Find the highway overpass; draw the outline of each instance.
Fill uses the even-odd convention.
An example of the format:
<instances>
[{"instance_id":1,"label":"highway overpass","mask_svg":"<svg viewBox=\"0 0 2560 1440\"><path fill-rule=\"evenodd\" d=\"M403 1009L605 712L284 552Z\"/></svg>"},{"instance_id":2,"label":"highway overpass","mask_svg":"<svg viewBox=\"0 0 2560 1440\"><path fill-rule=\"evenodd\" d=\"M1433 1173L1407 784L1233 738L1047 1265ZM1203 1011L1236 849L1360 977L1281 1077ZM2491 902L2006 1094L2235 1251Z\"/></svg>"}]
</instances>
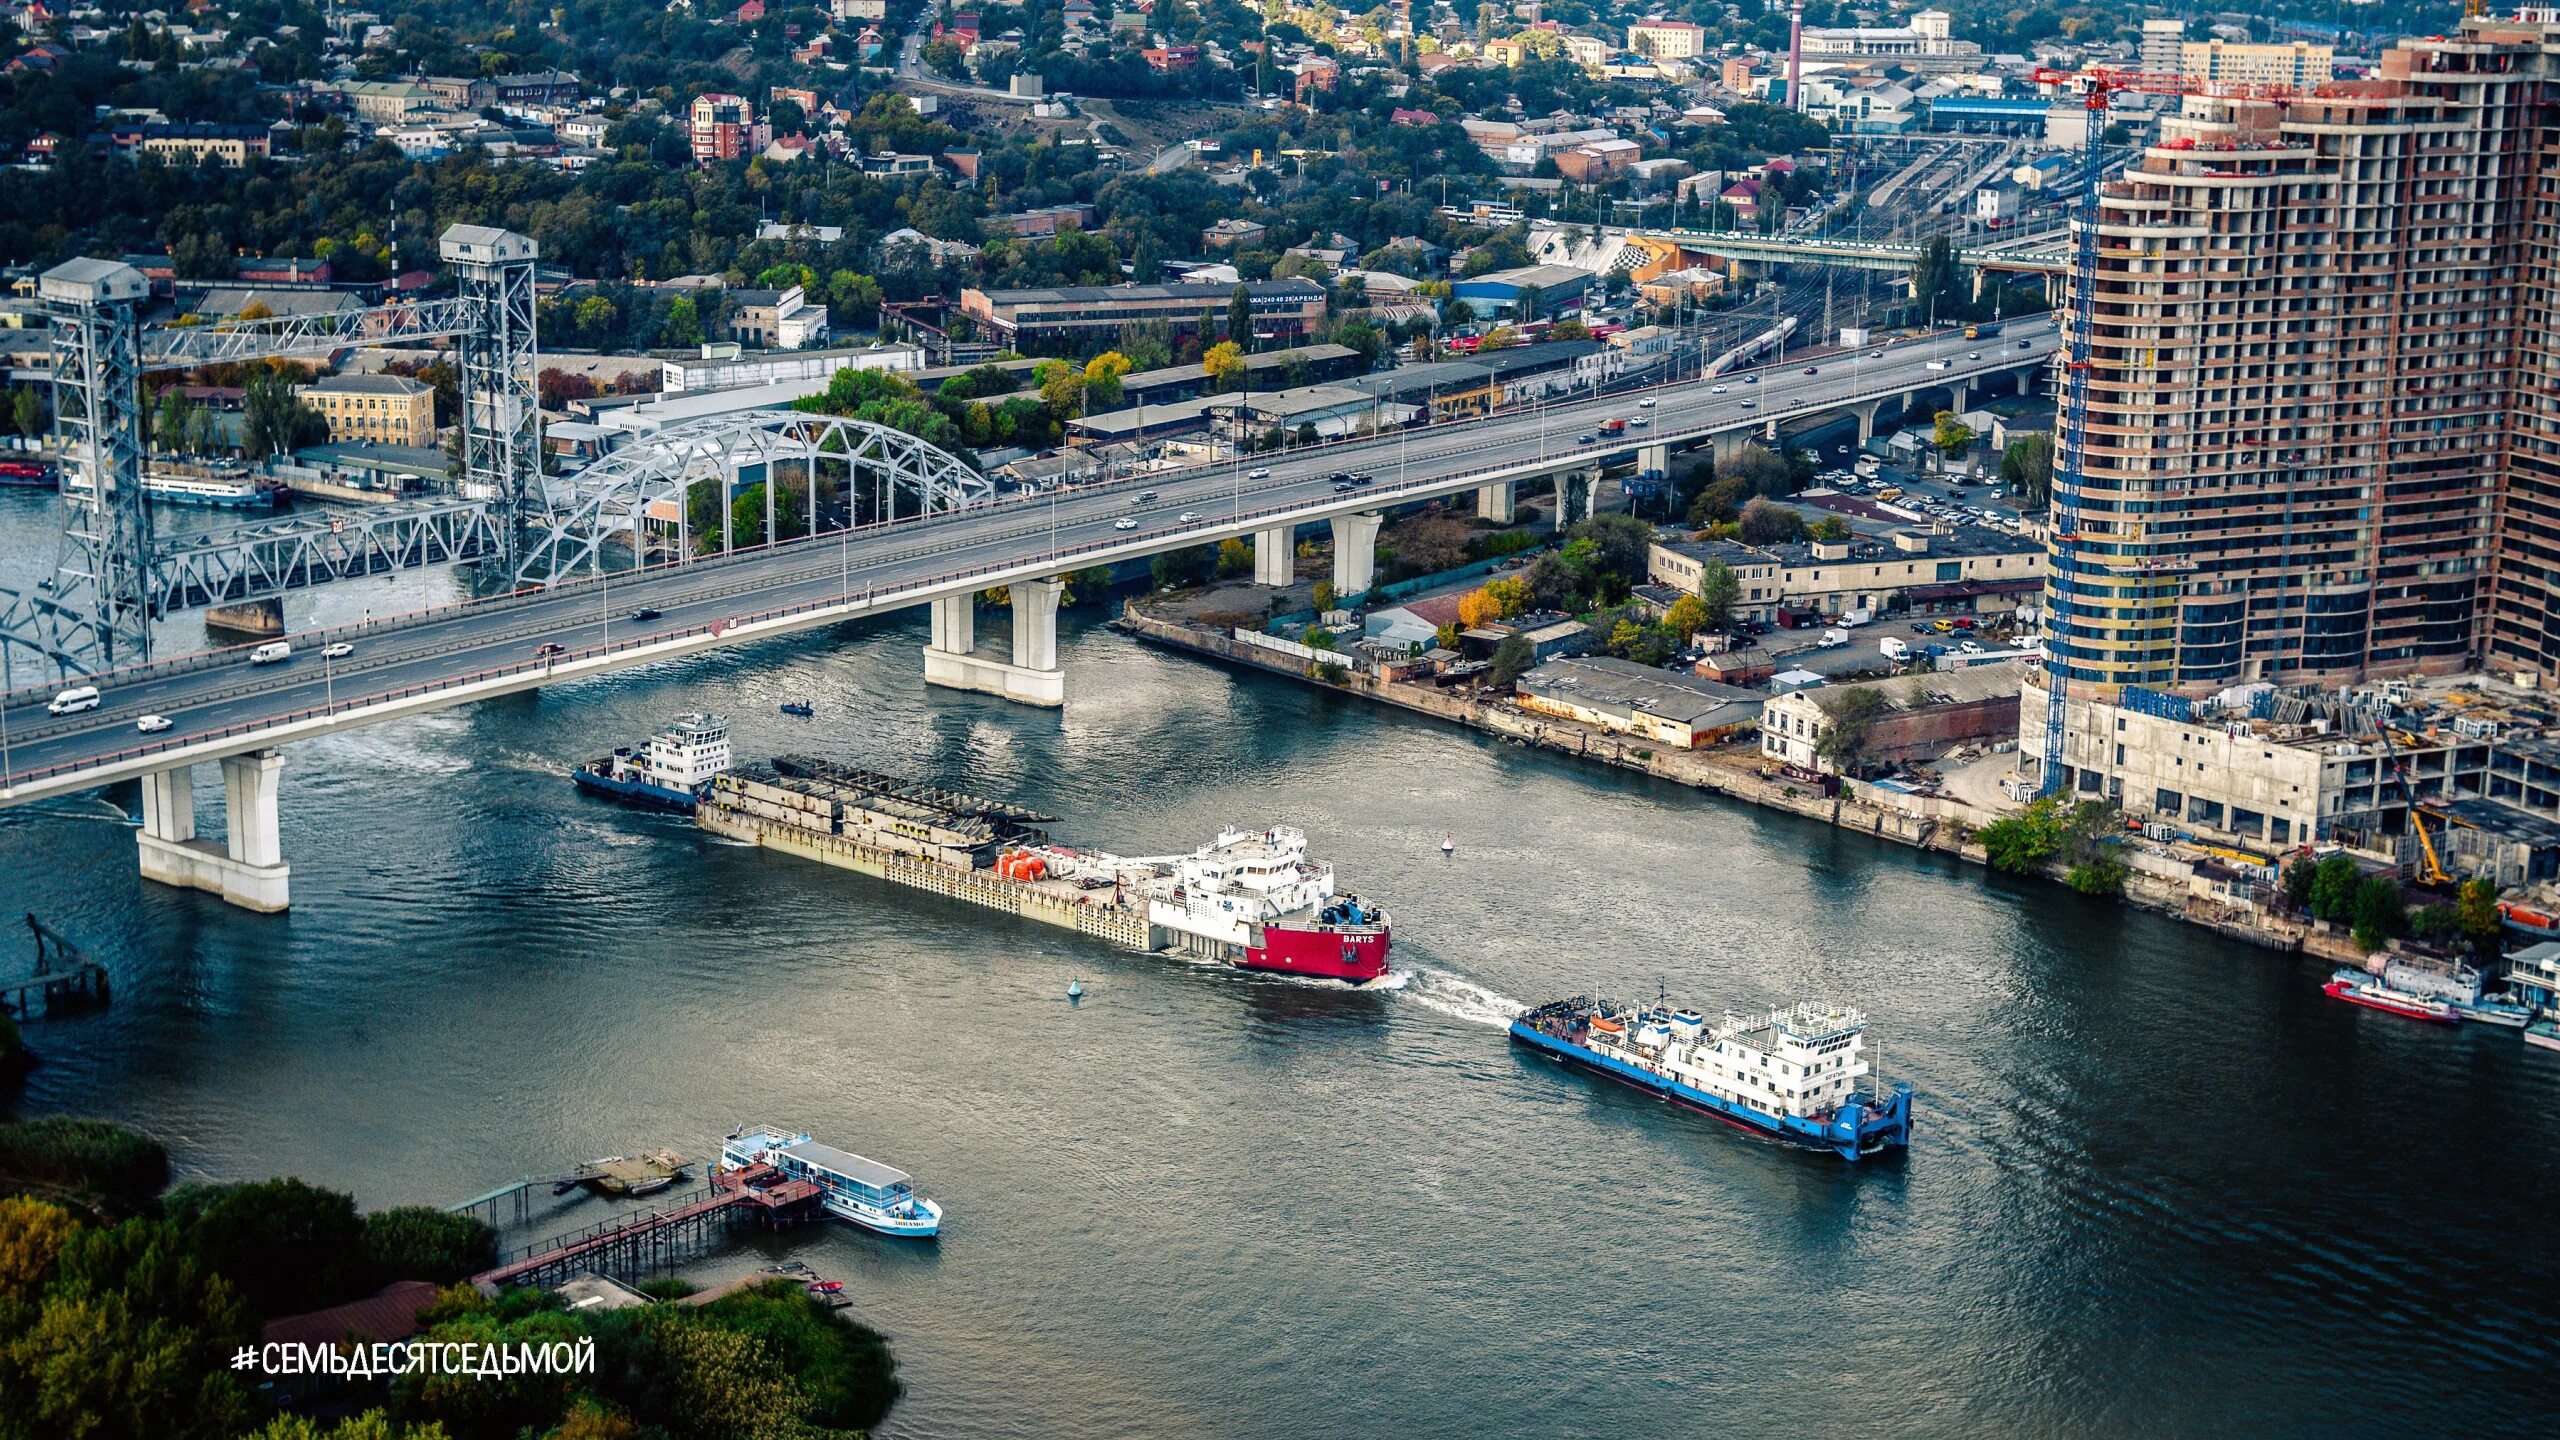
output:
<instances>
[{"instance_id":1,"label":"highway overpass","mask_svg":"<svg viewBox=\"0 0 2560 1440\"><path fill-rule=\"evenodd\" d=\"M1493 417L932 514L294 636L289 663L254 665L248 646L156 661L94 677L104 703L80 714L49 715L52 685L24 687L0 698L0 805L16 805L131 778L143 781L142 866L147 877L214 890L251 909L283 909L288 886L275 823L282 745L551 683L919 605L935 610L926 680L1052 706L1065 698L1054 633L1062 577L1074 570L1242 536L1256 545L1258 582L1287 583L1297 529L1328 522L1336 540L1334 586L1347 596L1371 587L1375 535L1388 508L1472 491L1482 513L1505 519L1520 484L1596 485L1603 466L1665 468L1672 450L1737 447L1788 422L1829 414L1856 415L1864 432L1880 411L1926 391L2031 381L2056 345L2053 324L2039 317L1977 342L1952 334L1750 372L1656 387L1649 410L1628 393L1506 412ZM224 765L229 834L220 842L195 835L191 770L209 760ZM1002 660L979 650L973 614L977 591L1010 585L1014 644ZM1344 493L1328 480L1339 469L1372 474L1375 483ZM1592 435L1603 419L1646 419L1619 438ZM166 731L139 733L143 715L166 717ZM355 648L334 661L319 652L339 640Z\"/></svg>"}]
</instances>

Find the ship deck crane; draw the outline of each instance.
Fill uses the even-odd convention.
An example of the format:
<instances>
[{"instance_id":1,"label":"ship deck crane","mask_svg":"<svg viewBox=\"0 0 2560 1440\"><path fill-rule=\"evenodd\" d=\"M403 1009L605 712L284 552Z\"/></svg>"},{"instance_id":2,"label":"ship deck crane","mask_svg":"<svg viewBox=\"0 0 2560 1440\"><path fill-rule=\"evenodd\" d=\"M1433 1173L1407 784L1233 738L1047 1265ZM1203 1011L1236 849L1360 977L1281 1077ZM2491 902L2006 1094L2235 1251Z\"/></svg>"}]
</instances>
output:
<instances>
[{"instance_id":1,"label":"ship deck crane","mask_svg":"<svg viewBox=\"0 0 2560 1440\"><path fill-rule=\"evenodd\" d=\"M2073 511L2083 479L2088 392L2091 369L2104 137L2112 94L2123 91L2165 94L2212 94L2230 98L2285 99L2294 95L2288 87L2234 85L2186 77L2096 67L2076 72L2039 67L2032 78L2040 85L2083 84L2085 117L2075 249L2065 355L2065 390L2058 450L2049 488L2048 521L2053 543L2052 571L2058 576L2071 576L2083 568L2077 554L2080 540ZM2046 599L2044 670L2048 695L2040 794L2052 795L2060 788L2064 758L2068 666L2056 657L2064 585L2050 586Z\"/></svg>"}]
</instances>

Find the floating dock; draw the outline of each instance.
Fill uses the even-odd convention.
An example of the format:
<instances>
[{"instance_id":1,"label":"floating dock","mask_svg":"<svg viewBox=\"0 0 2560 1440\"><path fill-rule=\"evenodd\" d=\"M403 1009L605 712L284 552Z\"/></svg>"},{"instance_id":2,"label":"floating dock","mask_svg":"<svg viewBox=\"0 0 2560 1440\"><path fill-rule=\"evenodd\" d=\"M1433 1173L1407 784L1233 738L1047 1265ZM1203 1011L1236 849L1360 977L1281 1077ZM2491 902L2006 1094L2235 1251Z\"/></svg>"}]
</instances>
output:
<instances>
[{"instance_id":1,"label":"floating dock","mask_svg":"<svg viewBox=\"0 0 2560 1440\"><path fill-rule=\"evenodd\" d=\"M684 1175L685 1161L672 1150L661 1148L644 1151L638 1158L611 1156L590 1163L552 1183L555 1196L582 1185L606 1195L640 1197L670 1188Z\"/></svg>"},{"instance_id":2,"label":"floating dock","mask_svg":"<svg viewBox=\"0 0 2560 1440\"><path fill-rule=\"evenodd\" d=\"M530 1245L505 1262L472 1278L472 1283L488 1295L511 1286L553 1286L582 1270L619 1278L672 1272L683 1259L727 1237L730 1228L743 1220L767 1229L795 1225L821 1215L820 1191L814 1183L786 1178L770 1165L716 1173L711 1184L671 1201L667 1206L609 1220Z\"/></svg>"}]
</instances>

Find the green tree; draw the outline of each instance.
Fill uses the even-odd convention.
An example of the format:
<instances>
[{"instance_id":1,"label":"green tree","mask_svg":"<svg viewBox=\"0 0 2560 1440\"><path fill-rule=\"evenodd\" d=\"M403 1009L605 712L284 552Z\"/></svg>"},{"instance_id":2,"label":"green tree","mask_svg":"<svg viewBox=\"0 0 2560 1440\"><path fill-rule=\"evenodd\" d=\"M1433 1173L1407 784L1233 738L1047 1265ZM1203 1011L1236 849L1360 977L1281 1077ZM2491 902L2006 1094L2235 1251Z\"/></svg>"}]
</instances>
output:
<instances>
[{"instance_id":1,"label":"green tree","mask_svg":"<svg viewBox=\"0 0 2560 1440\"><path fill-rule=\"evenodd\" d=\"M1951 458L1962 455L1974 442L1976 433L1961 421L1954 411L1938 411L1934 417L1933 443L1945 455Z\"/></svg>"},{"instance_id":2,"label":"green tree","mask_svg":"<svg viewBox=\"0 0 2560 1440\"><path fill-rule=\"evenodd\" d=\"M702 343L704 336L697 301L692 296L679 296L668 304L661 330L664 343L672 347L691 348Z\"/></svg>"},{"instance_id":3,"label":"green tree","mask_svg":"<svg viewBox=\"0 0 2560 1440\"><path fill-rule=\"evenodd\" d=\"M2354 889L2350 913L2351 937L2360 948L2369 952L2381 948L2391 939L2405 933L2407 920L2404 903L2398 884L2390 879L2374 877L2361 881Z\"/></svg>"},{"instance_id":4,"label":"green tree","mask_svg":"<svg viewBox=\"0 0 2560 1440\"><path fill-rule=\"evenodd\" d=\"M1230 578L1250 573L1253 568L1254 559L1251 546L1240 538L1229 538L1220 542L1217 553L1217 573L1220 578Z\"/></svg>"},{"instance_id":5,"label":"green tree","mask_svg":"<svg viewBox=\"0 0 2560 1440\"><path fill-rule=\"evenodd\" d=\"M41 437L47 426L46 407L38 390L33 385L17 388L11 403L12 420L18 434L31 438Z\"/></svg>"},{"instance_id":6,"label":"green tree","mask_svg":"<svg viewBox=\"0 0 2560 1440\"><path fill-rule=\"evenodd\" d=\"M2350 919L2357 887L2361 877L2355 862L2342 852L2334 852L2318 862L2310 888L2309 905L2312 914L2318 919L2334 922Z\"/></svg>"},{"instance_id":7,"label":"green tree","mask_svg":"<svg viewBox=\"0 0 2560 1440\"><path fill-rule=\"evenodd\" d=\"M368 1266L379 1280L420 1279L440 1284L453 1284L490 1268L496 1261L497 1231L478 1218L432 1207L409 1206L368 1213L363 1218L363 1237Z\"/></svg>"},{"instance_id":8,"label":"green tree","mask_svg":"<svg viewBox=\"0 0 2560 1440\"><path fill-rule=\"evenodd\" d=\"M1864 764L1874 721L1889 709L1882 695L1871 687L1856 685L1816 698L1828 721L1817 740L1814 751L1819 759L1830 763L1834 770L1843 774L1856 774Z\"/></svg>"},{"instance_id":9,"label":"green tree","mask_svg":"<svg viewBox=\"0 0 2560 1440\"><path fill-rule=\"evenodd\" d=\"M1794 471L1783 456L1757 443L1751 443L1715 467L1717 480L1733 479L1741 481L1753 495L1774 496L1790 493L1794 488Z\"/></svg>"},{"instance_id":10,"label":"green tree","mask_svg":"<svg viewBox=\"0 0 2560 1440\"><path fill-rule=\"evenodd\" d=\"M1240 283L1232 290L1228 303L1226 323L1226 339L1249 351L1253 346L1251 291L1247 285Z\"/></svg>"},{"instance_id":11,"label":"green tree","mask_svg":"<svg viewBox=\"0 0 2560 1440\"><path fill-rule=\"evenodd\" d=\"M1911 275L1911 290L1915 306L1925 315L1933 315L1940 323L1961 317L1967 312L1968 294L1952 242L1943 236L1928 241L1914 260Z\"/></svg>"},{"instance_id":12,"label":"green tree","mask_svg":"<svg viewBox=\"0 0 2560 1440\"><path fill-rule=\"evenodd\" d=\"M1999 473L2004 482L2021 493L2022 498L2031 506L2045 504L2049 498L2053 469L2053 443L2050 435L2038 433L2022 436L2012 441L2003 452Z\"/></svg>"},{"instance_id":13,"label":"green tree","mask_svg":"<svg viewBox=\"0 0 2560 1440\"><path fill-rule=\"evenodd\" d=\"M1745 506L1740 517L1740 537L1746 544L1767 545L1803 540L1807 532L1806 524L1799 512L1760 496Z\"/></svg>"},{"instance_id":14,"label":"green tree","mask_svg":"<svg viewBox=\"0 0 2560 1440\"><path fill-rule=\"evenodd\" d=\"M2457 891L2454 909L2455 927L2477 962L2484 966L2495 963L2501 955L2504 935L2502 915L2498 907L2498 885L2487 877L2464 881Z\"/></svg>"},{"instance_id":15,"label":"green tree","mask_svg":"<svg viewBox=\"0 0 2560 1440\"><path fill-rule=\"evenodd\" d=\"M1987 861L1992 868L2014 874L2034 873L2063 849L2069 835L2069 826L2056 797L2048 796L2035 800L2019 812L1984 825L1975 835L1985 848Z\"/></svg>"},{"instance_id":16,"label":"green tree","mask_svg":"<svg viewBox=\"0 0 2560 1440\"><path fill-rule=\"evenodd\" d=\"M1312 597L1314 608L1319 615L1335 609L1339 598L1332 581L1320 579L1313 586Z\"/></svg>"},{"instance_id":17,"label":"green tree","mask_svg":"<svg viewBox=\"0 0 2560 1440\"><path fill-rule=\"evenodd\" d=\"M2130 876L2130 867L2112 853L2098 853L2069 867L2065 876L2066 883L2081 894L2101 897L2120 897Z\"/></svg>"},{"instance_id":18,"label":"green tree","mask_svg":"<svg viewBox=\"0 0 2560 1440\"><path fill-rule=\"evenodd\" d=\"M1731 629L1742 595L1740 576L1731 565L1720 558L1710 558L1701 568L1697 583L1697 594L1706 612L1706 628L1720 631Z\"/></svg>"},{"instance_id":19,"label":"green tree","mask_svg":"<svg viewBox=\"0 0 2560 1440\"><path fill-rule=\"evenodd\" d=\"M187 447L190 417L195 407L190 405L177 386L172 385L162 391L154 411L154 442L158 449L167 454L183 453Z\"/></svg>"},{"instance_id":20,"label":"green tree","mask_svg":"<svg viewBox=\"0 0 2560 1440\"><path fill-rule=\"evenodd\" d=\"M265 459L323 441L328 427L319 415L299 400L292 381L283 370L263 367L250 375L243 389L243 446L253 459Z\"/></svg>"},{"instance_id":21,"label":"green tree","mask_svg":"<svg viewBox=\"0 0 2560 1440\"><path fill-rule=\"evenodd\" d=\"M1505 636L1492 655L1488 675L1489 682L1498 687L1511 685L1537 665L1534 647L1524 634L1516 631Z\"/></svg>"},{"instance_id":22,"label":"green tree","mask_svg":"<svg viewBox=\"0 0 2560 1440\"><path fill-rule=\"evenodd\" d=\"M1158 553L1151 561L1151 571L1155 584L1160 588L1181 588L1205 583L1213 574L1216 566L1216 552L1208 546L1198 546Z\"/></svg>"},{"instance_id":23,"label":"green tree","mask_svg":"<svg viewBox=\"0 0 2560 1440\"><path fill-rule=\"evenodd\" d=\"M2305 910L2309 906L2317 873L2316 863L2308 857L2297 857L2282 870L2280 885L2284 899L2295 910Z\"/></svg>"},{"instance_id":24,"label":"green tree","mask_svg":"<svg viewBox=\"0 0 2560 1440\"><path fill-rule=\"evenodd\" d=\"M293 1314L335 1305L373 1288L363 1224L349 1195L317 1188L293 1177L229 1185L193 1183L177 1187L164 1201L164 1213L182 1229L188 1247L215 1271L231 1279L249 1305L265 1316Z\"/></svg>"},{"instance_id":25,"label":"green tree","mask_svg":"<svg viewBox=\"0 0 2560 1440\"><path fill-rule=\"evenodd\" d=\"M1806 529L1807 537L1816 541L1836 543L1850 541L1854 532L1845 519L1836 515L1825 515L1812 522Z\"/></svg>"}]
</instances>

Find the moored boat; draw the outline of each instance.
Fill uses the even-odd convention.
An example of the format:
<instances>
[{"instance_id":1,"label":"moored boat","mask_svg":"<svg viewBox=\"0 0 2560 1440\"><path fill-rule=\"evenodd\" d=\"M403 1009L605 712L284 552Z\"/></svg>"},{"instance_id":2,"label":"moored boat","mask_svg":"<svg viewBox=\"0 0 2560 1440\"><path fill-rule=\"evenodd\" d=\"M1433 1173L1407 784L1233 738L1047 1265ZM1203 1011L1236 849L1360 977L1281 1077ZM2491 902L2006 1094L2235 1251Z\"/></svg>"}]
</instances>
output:
<instances>
[{"instance_id":1,"label":"moored boat","mask_svg":"<svg viewBox=\"0 0 2560 1440\"><path fill-rule=\"evenodd\" d=\"M819 1188L822 1208L829 1214L883 1234L906 1238L936 1238L943 1215L940 1205L917 1194L912 1178L905 1171L813 1141L809 1134L771 1125L746 1125L731 1133L723 1143L722 1164L740 1170L767 1164L789 1179L810 1181Z\"/></svg>"},{"instance_id":2,"label":"moored boat","mask_svg":"<svg viewBox=\"0 0 2560 1440\"><path fill-rule=\"evenodd\" d=\"M2355 981L2339 975L2323 986L2324 993L2336 999L2417 1020L2458 1025L2462 1019L2447 1002L2395 990L2370 980Z\"/></svg>"},{"instance_id":3,"label":"moored boat","mask_svg":"<svg viewBox=\"0 0 2560 1440\"><path fill-rule=\"evenodd\" d=\"M1909 1143L1914 1092L1908 1082L1883 1083L1864 1052L1866 1017L1854 1008L1803 1004L1747 1019L1728 1014L1714 1026L1698 1010L1630 1006L1579 996L1538 1007L1515 1019L1509 1030L1515 1041L1567 1063L1728 1121L1746 1130L1799 1147L1825 1150L1852 1161Z\"/></svg>"},{"instance_id":4,"label":"moored boat","mask_svg":"<svg viewBox=\"0 0 2560 1440\"><path fill-rule=\"evenodd\" d=\"M2560 1023L2549 1019L2538 1019L2529 1024L2523 1032L2524 1042L2528 1045L2560 1051Z\"/></svg>"},{"instance_id":5,"label":"moored boat","mask_svg":"<svg viewBox=\"0 0 2560 1440\"><path fill-rule=\"evenodd\" d=\"M573 769L573 781L586 792L654 809L690 814L731 758L728 722L721 716L689 712L637 748L619 747L612 754Z\"/></svg>"}]
</instances>

